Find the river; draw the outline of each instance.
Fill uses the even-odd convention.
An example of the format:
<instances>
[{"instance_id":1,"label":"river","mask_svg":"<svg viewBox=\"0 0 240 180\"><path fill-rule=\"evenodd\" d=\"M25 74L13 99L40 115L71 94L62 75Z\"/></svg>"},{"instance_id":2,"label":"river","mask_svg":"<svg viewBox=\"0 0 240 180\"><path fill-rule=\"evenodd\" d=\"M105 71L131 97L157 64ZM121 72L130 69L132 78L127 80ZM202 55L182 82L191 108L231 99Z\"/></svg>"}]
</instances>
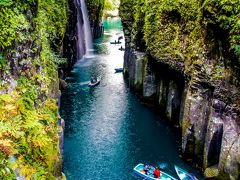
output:
<instances>
[{"instance_id":1,"label":"river","mask_svg":"<svg viewBox=\"0 0 240 180\"><path fill-rule=\"evenodd\" d=\"M180 143L173 128L157 113L144 106L141 102L129 89L123 77L123 73L115 73L114 68L123 67L123 59L124 51L119 51L120 45L114 45L109 43L122 35L121 21L116 18L104 20L105 32L104 37L94 41L95 54L93 58L80 60L74 67L67 79L69 85L67 90L63 92L61 99L61 106L60 113L66 124L64 142L64 172L68 180L79 180L102 179L120 180L139 179L133 172L133 167L139 163L152 163L150 164L165 166L163 163L179 165L187 170L194 172L191 168L180 159L179 155ZM101 76L101 83L94 88L87 87L87 83L92 75Z\"/></svg>"}]
</instances>

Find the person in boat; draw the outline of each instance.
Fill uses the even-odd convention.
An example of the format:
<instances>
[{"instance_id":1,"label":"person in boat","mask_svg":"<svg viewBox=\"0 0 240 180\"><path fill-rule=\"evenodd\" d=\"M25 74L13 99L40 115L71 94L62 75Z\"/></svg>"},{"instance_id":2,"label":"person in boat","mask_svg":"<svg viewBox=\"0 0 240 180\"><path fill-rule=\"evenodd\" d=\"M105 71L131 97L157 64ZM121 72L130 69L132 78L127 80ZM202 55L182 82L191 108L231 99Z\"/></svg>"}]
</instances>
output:
<instances>
[{"instance_id":1,"label":"person in boat","mask_svg":"<svg viewBox=\"0 0 240 180\"><path fill-rule=\"evenodd\" d=\"M156 167L153 173L154 177L156 178L160 178L160 169L157 167Z\"/></svg>"},{"instance_id":2,"label":"person in boat","mask_svg":"<svg viewBox=\"0 0 240 180\"><path fill-rule=\"evenodd\" d=\"M96 76L92 76L90 81L92 82L90 83L95 83L97 80Z\"/></svg>"},{"instance_id":3,"label":"person in boat","mask_svg":"<svg viewBox=\"0 0 240 180\"><path fill-rule=\"evenodd\" d=\"M93 83L94 81L93 77L91 77L90 82Z\"/></svg>"},{"instance_id":4,"label":"person in boat","mask_svg":"<svg viewBox=\"0 0 240 180\"><path fill-rule=\"evenodd\" d=\"M123 40L123 36L120 36L118 39L118 41L119 43L122 38Z\"/></svg>"},{"instance_id":5,"label":"person in boat","mask_svg":"<svg viewBox=\"0 0 240 180\"><path fill-rule=\"evenodd\" d=\"M145 174L147 174L150 168L150 165L146 164L145 166L144 164L144 169L143 170Z\"/></svg>"}]
</instances>

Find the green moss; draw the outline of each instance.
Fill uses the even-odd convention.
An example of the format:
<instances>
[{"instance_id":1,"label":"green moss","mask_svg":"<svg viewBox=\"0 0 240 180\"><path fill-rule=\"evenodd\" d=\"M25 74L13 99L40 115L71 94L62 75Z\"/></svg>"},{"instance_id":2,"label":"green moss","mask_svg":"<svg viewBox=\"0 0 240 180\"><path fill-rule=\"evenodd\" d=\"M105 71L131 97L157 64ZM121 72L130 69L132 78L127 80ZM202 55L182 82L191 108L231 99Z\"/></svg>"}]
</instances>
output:
<instances>
[{"instance_id":1,"label":"green moss","mask_svg":"<svg viewBox=\"0 0 240 180\"><path fill-rule=\"evenodd\" d=\"M1 75L7 75L11 78L11 70L9 66L12 57L14 53L23 53L18 48L30 49L34 53L26 59L19 59L19 69L24 62L28 68L23 68L18 71L19 78L13 77L17 82L17 86L10 90L11 94L0 94L0 177L3 179L15 179L15 169L19 169L21 175L29 179L55 179L54 175L56 163L59 163L59 151L58 146L59 142L57 134L58 126L58 109L56 101L52 99L54 96L53 91L58 91L58 76L57 69L58 65L65 62L65 59L60 58L59 53L61 48L67 21L67 0L19 0L15 2L5 0L0 2L0 49L1 55L0 59ZM2 81L0 85L0 89L8 90L8 81ZM15 157L15 162L9 158Z\"/></svg>"},{"instance_id":2,"label":"green moss","mask_svg":"<svg viewBox=\"0 0 240 180\"><path fill-rule=\"evenodd\" d=\"M147 57L142 57L142 58L137 60L135 65L136 68L139 68L140 66L140 69L134 69L136 70L135 73L137 72L137 76L134 79L134 87L135 91L139 93L141 95L143 95L143 86L146 75L147 68L147 64L148 60Z\"/></svg>"},{"instance_id":3,"label":"green moss","mask_svg":"<svg viewBox=\"0 0 240 180\"><path fill-rule=\"evenodd\" d=\"M8 7L0 7L0 20L1 18L0 25L0 49L2 49L12 45L14 42L18 42L23 40L26 39L26 33L24 33L24 31L27 32L30 27L30 25L26 18L21 12L20 7L16 7L10 6L11 7L6 6Z\"/></svg>"},{"instance_id":4,"label":"green moss","mask_svg":"<svg viewBox=\"0 0 240 180\"><path fill-rule=\"evenodd\" d=\"M208 51L210 50L209 46L213 46L214 44L209 37L214 41L217 36L218 33L223 32L225 37L224 40L225 52L231 54L230 50L234 52L236 56L239 56L240 32L239 20L240 12L240 0L235 0L231 1L223 0L212 1L212 0L201 1L193 0L186 1L182 0L152 0L148 1L144 0L121 0L120 15L123 21L125 32L131 32L131 35L124 33L132 39L126 44L135 49L137 49L140 40L146 43L146 51L155 57L174 65L176 61L180 61L184 63L186 71L190 70L194 62L198 60L204 62L208 59L212 58L213 53ZM229 64L237 64L235 58L231 58ZM216 33L216 37L212 37L211 36L211 32ZM143 37L137 35L143 33Z\"/></svg>"},{"instance_id":5,"label":"green moss","mask_svg":"<svg viewBox=\"0 0 240 180\"><path fill-rule=\"evenodd\" d=\"M12 0L1 0L0 2L0 6L9 6L13 3Z\"/></svg>"},{"instance_id":6,"label":"green moss","mask_svg":"<svg viewBox=\"0 0 240 180\"><path fill-rule=\"evenodd\" d=\"M0 52L0 70L5 70L6 64L6 60Z\"/></svg>"},{"instance_id":7,"label":"green moss","mask_svg":"<svg viewBox=\"0 0 240 180\"><path fill-rule=\"evenodd\" d=\"M86 0L86 2L88 9L89 18L91 22L91 24L92 26L99 23L100 22L101 22L103 14L104 4L105 4L105 0Z\"/></svg>"}]
</instances>

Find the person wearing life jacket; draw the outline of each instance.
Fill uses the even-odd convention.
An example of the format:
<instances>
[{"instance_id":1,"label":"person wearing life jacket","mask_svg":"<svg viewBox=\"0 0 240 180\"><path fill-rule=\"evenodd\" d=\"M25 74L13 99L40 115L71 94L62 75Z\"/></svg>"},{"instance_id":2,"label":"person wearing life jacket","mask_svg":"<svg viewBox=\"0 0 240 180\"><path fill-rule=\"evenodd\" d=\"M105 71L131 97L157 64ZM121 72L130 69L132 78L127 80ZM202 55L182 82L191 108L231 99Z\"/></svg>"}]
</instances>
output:
<instances>
[{"instance_id":1,"label":"person wearing life jacket","mask_svg":"<svg viewBox=\"0 0 240 180\"><path fill-rule=\"evenodd\" d=\"M156 167L153 173L154 177L156 178L160 178L160 171L158 167Z\"/></svg>"}]
</instances>

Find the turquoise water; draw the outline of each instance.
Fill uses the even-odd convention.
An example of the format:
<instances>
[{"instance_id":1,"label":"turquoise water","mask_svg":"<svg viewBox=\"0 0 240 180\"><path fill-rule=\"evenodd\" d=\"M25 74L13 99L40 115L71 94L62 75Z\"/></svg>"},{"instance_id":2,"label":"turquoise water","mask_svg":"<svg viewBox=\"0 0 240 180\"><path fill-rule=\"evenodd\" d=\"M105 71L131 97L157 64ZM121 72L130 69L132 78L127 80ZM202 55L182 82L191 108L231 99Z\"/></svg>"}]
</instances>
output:
<instances>
[{"instance_id":1,"label":"turquoise water","mask_svg":"<svg viewBox=\"0 0 240 180\"><path fill-rule=\"evenodd\" d=\"M64 172L69 180L80 180L103 179L120 180L139 179L133 172L133 168L139 163L149 163L156 165L161 163L176 164L190 171L194 171L179 158L179 141L171 127L162 119L160 115L150 110L142 104L134 94L130 92L124 80L122 73L115 74L114 68L122 67L123 63L123 52L118 50L122 45L112 45L108 42L113 41L122 35L121 27L121 23L119 19L109 19L104 21L105 31L105 36L94 43L95 55L92 59L84 59L78 62L75 66L67 79L69 86L67 90L62 94L61 105L61 116L65 119L66 125L65 131L64 168ZM88 88L87 83L92 75L101 76L101 84L94 88Z\"/></svg>"}]
</instances>

